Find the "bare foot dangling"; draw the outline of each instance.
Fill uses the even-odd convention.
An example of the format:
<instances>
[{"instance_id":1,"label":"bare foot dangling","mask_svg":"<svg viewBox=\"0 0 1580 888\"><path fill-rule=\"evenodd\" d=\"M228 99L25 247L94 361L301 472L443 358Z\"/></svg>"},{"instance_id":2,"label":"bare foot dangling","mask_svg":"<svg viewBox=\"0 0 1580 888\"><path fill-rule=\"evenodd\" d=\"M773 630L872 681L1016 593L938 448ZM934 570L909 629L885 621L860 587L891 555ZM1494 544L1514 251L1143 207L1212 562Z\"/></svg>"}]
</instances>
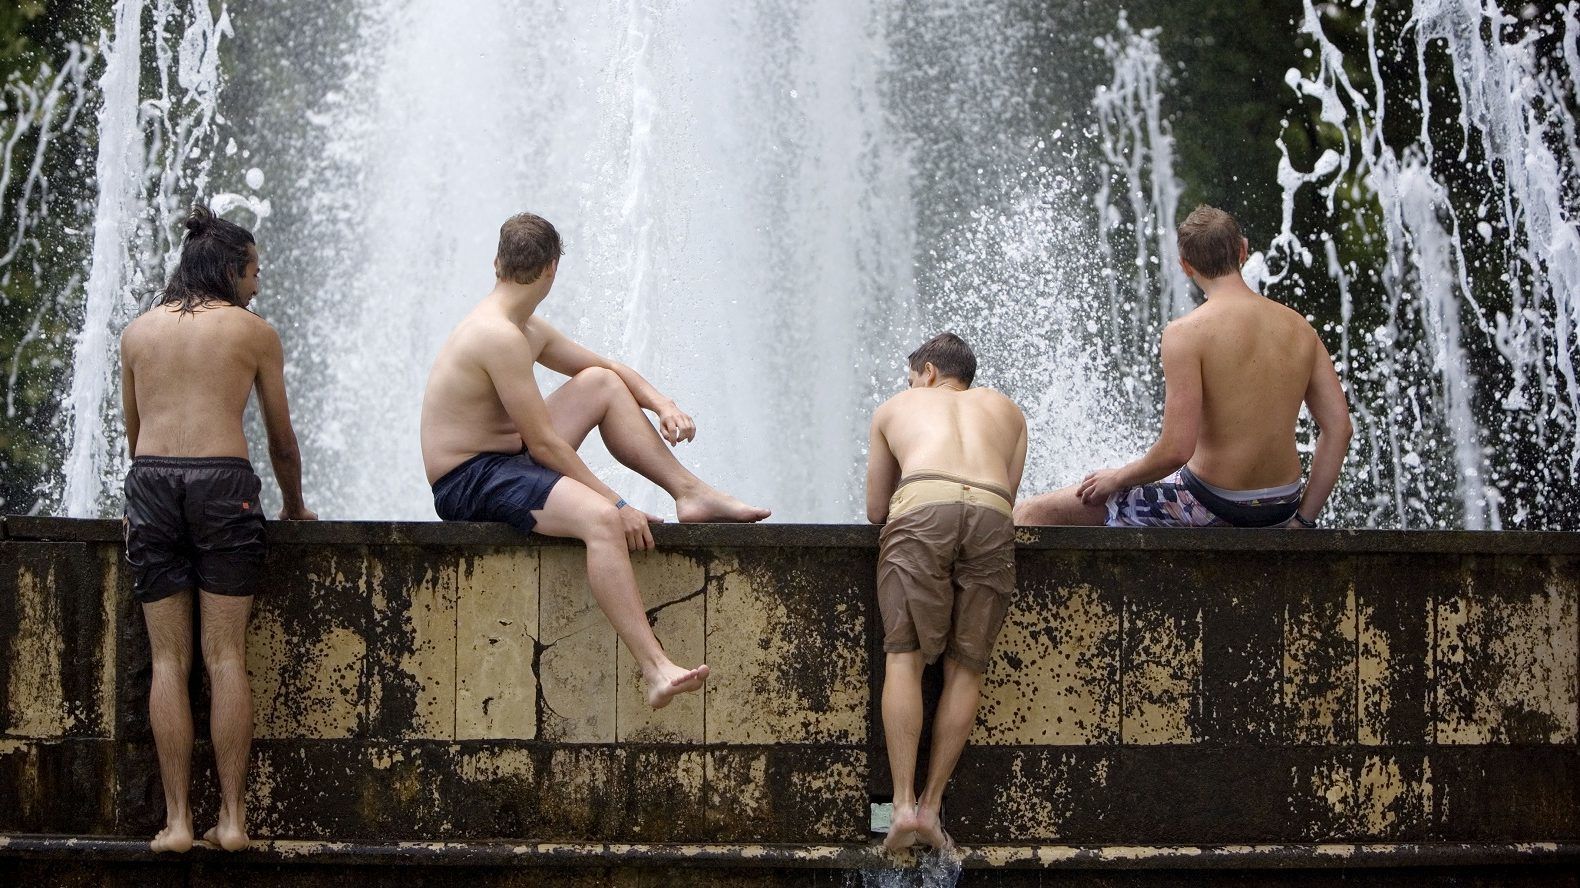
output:
<instances>
[{"instance_id":1,"label":"bare foot dangling","mask_svg":"<svg viewBox=\"0 0 1580 888\"><path fill-rule=\"evenodd\" d=\"M890 828L883 842L883 848L891 854L914 846L917 840L917 831L919 824L917 809L914 805L903 807L896 805L893 811Z\"/></svg>"},{"instance_id":2,"label":"bare foot dangling","mask_svg":"<svg viewBox=\"0 0 1580 888\"><path fill-rule=\"evenodd\" d=\"M941 812L920 807L917 810L916 832L917 838L924 842L936 851L944 851L953 850L955 846L953 840L943 828L941 822Z\"/></svg>"},{"instance_id":3,"label":"bare foot dangling","mask_svg":"<svg viewBox=\"0 0 1580 888\"><path fill-rule=\"evenodd\" d=\"M193 831L189 821L185 823L167 824L150 842L150 848L156 852L165 852L184 853L192 848L193 840Z\"/></svg>"},{"instance_id":4,"label":"bare foot dangling","mask_svg":"<svg viewBox=\"0 0 1580 888\"><path fill-rule=\"evenodd\" d=\"M684 523L749 523L763 520L772 515L771 510L750 506L734 497L708 487L698 494L683 496L676 499L677 521Z\"/></svg>"},{"instance_id":5,"label":"bare foot dangling","mask_svg":"<svg viewBox=\"0 0 1580 888\"><path fill-rule=\"evenodd\" d=\"M700 690L710 670L706 664L687 670L670 663L655 670L655 674L650 678L644 677L646 685L645 695L647 704L656 710L664 708L679 694Z\"/></svg>"}]
</instances>

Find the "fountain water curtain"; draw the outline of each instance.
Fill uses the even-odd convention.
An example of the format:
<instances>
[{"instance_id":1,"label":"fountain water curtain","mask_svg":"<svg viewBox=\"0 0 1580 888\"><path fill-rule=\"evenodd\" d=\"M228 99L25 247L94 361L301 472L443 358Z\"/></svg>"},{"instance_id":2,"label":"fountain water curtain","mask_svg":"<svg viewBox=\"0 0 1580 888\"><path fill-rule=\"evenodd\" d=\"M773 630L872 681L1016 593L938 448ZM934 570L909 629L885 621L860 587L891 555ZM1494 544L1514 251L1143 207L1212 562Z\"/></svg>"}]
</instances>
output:
<instances>
[{"instance_id":1,"label":"fountain water curtain","mask_svg":"<svg viewBox=\"0 0 1580 888\"><path fill-rule=\"evenodd\" d=\"M157 0L151 8L152 39L145 40L143 0L122 0L116 7L115 30L100 83L102 98L98 119L99 144L95 178L99 196L92 223L93 244L85 292L82 324L72 352L73 375L67 405L63 509L71 517L101 515L118 497L118 480L124 469L124 449L119 442L116 333L149 300L178 257L180 220L189 198L210 196L209 170L219 144L220 44L233 33L224 7L216 19L207 4L179 4L171 0ZM158 92L146 99L142 94L144 42L152 42Z\"/></svg>"},{"instance_id":2,"label":"fountain water curtain","mask_svg":"<svg viewBox=\"0 0 1580 888\"><path fill-rule=\"evenodd\" d=\"M249 19L237 37L226 9L164 0L119 0L99 79L97 201L62 449L67 467L44 501L73 515L113 514L122 467L114 337L171 266L183 207L196 196L247 209L265 254L259 311L282 328L311 504L327 517L432 518L415 438L423 377L443 335L490 285L493 236L505 215L528 207L559 223L569 248L547 317L591 346L631 360L698 417L702 437L680 451L704 475L791 520L853 520L860 512L866 422L872 406L901 384L899 359L927 329L954 327L980 347L985 377L1027 406L1034 434L1027 486L1042 489L1130 455L1150 441L1159 410L1158 331L1191 304L1190 285L1177 273L1171 226L1182 207L1165 98L1171 79L1155 33L1119 26L1093 44L1111 75L1089 104L1068 109L1068 124L1025 138L1028 104L1002 66L1019 51L1011 2L945 3L923 18L881 0L749 4L637 0L505 10L481 0L378 0L297 10L322 26L285 32L275 20ZM1338 145L1302 172L1282 143L1283 229L1252 262L1253 277L1291 305L1336 293L1325 331L1358 410L1357 446L1333 506L1340 522L1389 526L1564 527L1575 504L1580 243L1572 184L1580 162L1573 105L1580 90L1580 3L1531 25L1469 0L1414 0L1405 51L1452 74L1459 108L1429 107L1415 139L1384 141L1384 120L1401 98L1376 59L1384 13L1370 0L1360 10L1372 60L1346 59L1327 30L1328 6L1306 2L1302 31L1313 61L1289 76L1290 105L1314 103ZM978 181L944 181L938 146L901 109L933 49L966 40L948 66L953 97L932 114L966 115ZM593 446L588 461L637 503L658 512L667 502ZM52 89L75 115L92 57L85 51ZM1311 193L1331 215L1320 231L1297 230L1295 205ZM1481 170L1474 196L1444 169ZM962 191L972 212L936 214Z\"/></svg>"},{"instance_id":3,"label":"fountain water curtain","mask_svg":"<svg viewBox=\"0 0 1580 888\"><path fill-rule=\"evenodd\" d=\"M1480 528L1526 526L1533 511L1552 527L1571 520L1580 455L1580 390L1576 384L1577 327L1580 323L1580 221L1574 184L1580 171L1580 147L1572 109L1580 91L1580 4L1563 6L1561 31L1525 26L1490 2L1415 0L1406 30L1420 80L1418 137L1401 149L1384 140L1384 123L1393 101L1378 60L1380 16L1375 0L1364 5L1369 65L1345 58L1328 36L1319 7L1306 0L1301 29L1314 47L1318 66L1308 74L1291 69L1287 83L1302 99L1319 103L1321 118L1342 137L1341 149L1324 153L1309 173L1295 170L1282 140L1283 228L1268 250L1266 284L1327 276L1341 295L1338 360L1358 416L1358 446L1338 498L1355 523ZM1293 203L1302 188L1316 188L1333 222L1316 233L1293 231ZM1375 263L1341 262L1339 246L1365 220L1383 236ZM1429 67L1441 64L1453 77L1459 108L1431 107L1425 85ZM1476 193L1456 192L1444 168L1470 170ZM1453 139L1431 129L1445 117L1456 124L1461 146L1441 148ZM1538 52L1543 44L1558 44L1560 53Z\"/></svg>"}]
</instances>

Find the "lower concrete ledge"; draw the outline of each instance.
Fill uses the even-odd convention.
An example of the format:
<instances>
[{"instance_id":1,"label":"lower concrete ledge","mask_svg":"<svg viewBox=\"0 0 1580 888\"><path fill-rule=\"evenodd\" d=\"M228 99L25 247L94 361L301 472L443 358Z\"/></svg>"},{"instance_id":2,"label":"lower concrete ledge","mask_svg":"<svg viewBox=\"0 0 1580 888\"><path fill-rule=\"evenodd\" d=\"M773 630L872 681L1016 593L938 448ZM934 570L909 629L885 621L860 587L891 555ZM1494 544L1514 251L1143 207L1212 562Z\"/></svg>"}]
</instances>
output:
<instances>
[{"instance_id":1,"label":"lower concrete ledge","mask_svg":"<svg viewBox=\"0 0 1580 888\"><path fill-rule=\"evenodd\" d=\"M259 840L244 852L229 853L199 842L187 857L150 851L143 838L30 835L0 835L0 859L92 861L98 864L222 860L251 864L293 864L306 866L611 867L715 867L781 869L877 870L915 861L886 857L875 845L840 844L407 842L376 844L288 840ZM986 845L961 848L962 864L967 869L1140 870L1301 870L1580 865L1580 843L1376 843L1360 844L1130 845Z\"/></svg>"}]
</instances>

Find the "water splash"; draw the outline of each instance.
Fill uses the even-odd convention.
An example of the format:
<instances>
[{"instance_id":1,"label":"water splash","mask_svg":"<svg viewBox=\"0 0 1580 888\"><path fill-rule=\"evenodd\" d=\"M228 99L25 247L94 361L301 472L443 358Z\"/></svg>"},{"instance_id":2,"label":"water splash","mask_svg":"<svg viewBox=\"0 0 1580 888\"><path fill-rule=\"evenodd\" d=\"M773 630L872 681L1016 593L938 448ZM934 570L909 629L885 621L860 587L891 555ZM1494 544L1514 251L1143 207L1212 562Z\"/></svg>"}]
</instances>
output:
<instances>
[{"instance_id":1,"label":"water splash","mask_svg":"<svg viewBox=\"0 0 1580 888\"><path fill-rule=\"evenodd\" d=\"M873 404L897 387L899 360L924 331L953 326L979 346L985 378L1029 408L1033 443L1026 488L1043 490L1132 455L1156 433L1158 329L1190 304L1169 233L1180 195L1163 98L1169 79L1154 33L1119 27L1092 45L1109 76L1091 104L1046 127L1024 82L1043 83L1032 59L1039 31L1010 0L957 0L915 17L893 2L814 0L749 5L628 0L568 8L544 1L508 13L482 0L366 0L337 7L297 4L325 27L279 39L233 40L228 16L163 0L121 0L101 88L99 202L71 395L65 509L73 515L110 511L116 500L114 334L171 264L184 203L204 194L259 222L267 281L256 309L284 329L308 487L326 517L432 518L415 439L422 380L443 335L488 287L496 225L511 212L530 208L560 223L569 249L547 318L598 350L629 359L698 418L703 437L681 452L703 475L794 520L848 520L859 514L865 424ZM1342 142L1305 171L1280 163L1286 222L1250 273L1292 303L1316 283L1337 293L1339 322L1326 327L1359 414L1361 439L1334 503L1344 521L1377 525L1544 526L1566 521L1577 450L1576 319L1580 265L1571 186L1580 156L1571 104L1580 88L1580 13L1571 1L1544 26L1516 26L1493 7L1416 0L1410 34L1416 60L1447 59L1460 97L1463 147L1425 138L1394 148L1381 139L1389 97L1375 59L1354 66L1325 35L1317 6L1305 4L1315 69L1288 81L1335 128ZM663 499L593 447L588 462L630 498L656 512ZM1439 169L1460 162L1488 168L1488 200L1468 207ZM1296 231L1295 198L1315 188L1333 217L1322 232ZM1378 231L1385 262L1357 261L1351 235ZM267 145L248 168L230 133ZM247 64L219 65L222 52L244 53ZM1363 7L1376 43L1377 4ZM255 36L283 24L253 20ZM154 58L140 57L139 27Z\"/></svg>"},{"instance_id":2,"label":"water splash","mask_svg":"<svg viewBox=\"0 0 1580 888\"><path fill-rule=\"evenodd\" d=\"M217 110L222 81L219 65L220 43L233 32L224 6L216 19L207 3L185 5L184 13L173 0L157 0L151 8L151 39L158 90L152 98L142 99L144 4L141 0L119 0L115 12L115 30L100 85L103 98L98 117L98 150L95 179L100 194L93 221L93 243L84 299L83 321L72 351L73 378L67 402L63 510L71 517L97 517L118 501L114 491L125 464L117 413L117 332L154 295L148 281L162 281L178 259L182 218L189 200L206 196L221 123Z\"/></svg>"},{"instance_id":3,"label":"water splash","mask_svg":"<svg viewBox=\"0 0 1580 888\"><path fill-rule=\"evenodd\" d=\"M914 851L914 865L863 869L846 877L846 885L864 888L953 888L960 883L963 874L964 858L957 849L952 851Z\"/></svg>"},{"instance_id":4,"label":"water splash","mask_svg":"<svg viewBox=\"0 0 1580 888\"><path fill-rule=\"evenodd\" d=\"M595 350L630 362L699 420L699 438L678 451L703 477L794 518L841 521L860 504L860 454L879 376L890 378L914 330L909 193L903 154L879 115L883 25L873 4L826 1L744 8L727 2L597 4L568 13L548 3L529 16L478 3L368 2L359 28L380 38L358 42L349 66L312 117L324 121L266 160L271 203L277 208L311 200L325 207L329 222L286 226L279 215L263 252L302 258L274 276L258 310L295 330L287 339L310 488L322 515L431 519L416 441L424 374L448 329L489 289L497 226L510 213L531 208L560 226L568 248L544 316ZM661 514L669 502L597 448L595 437L583 454L593 469L630 500ZM289 111L265 107L260 127L290 125L266 116Z\"/></svg>"},{"instance_id":5,"label":"water splash","mask_svg":"<svg viewBox=\"0 0 1580 888\"><path fill-rule=\"evenodd\" d=\"M1538 23L1522 25L1493 4L1415 0L1407 26L1420 83L1412 103L1421 125L1414 141L1398 149L1383 134L1392 97L1379 65L1381 15L1374 0L1363 8L1370 65L1352 65L1327 34L1318 7L1306 0L1301 29L1316 49L1316 72L1290 71L1287 82L1300 96L1319 102L1319 115L1341 138L1341 150L1325 152L1309 174L1294 170L1283 142L1279 178L1284 190L1284 225L1265 257L1268 286L1324 272L1341 292L1343 333L1340 362L1358 415L1359 446L1351 461L1367 474L1348 474L1338 494L1360 523L1495 528L1562 505L1580 461L1580 390L1575 385L1576 331L1580 321L1580 228L1566 183L1574 182L1580 155L1571 108L1580 54L1575 52L1577 3L1563 6L1563 54L1544 56L1536 45L1555 36ZM1431 106L1426 88L1429 57L1454 77L1461 146L1444 157L1431 126L1445 111ZM1382 231L1384 263L1378 268L1340 263L1334 241L1367 217ZM1334 223L1316 234L1295 232L1291 212L1297 191L1316 188ZM1481 187L1476 195L1455 193L1439 168L1470 169ZM1359 305L1377 324L1361 331L1350 329L1359 292L1381 296L1380 311ZM1316 265L1308 243L1321 242L1326 263Z\"/></svg>"}]
</instances>

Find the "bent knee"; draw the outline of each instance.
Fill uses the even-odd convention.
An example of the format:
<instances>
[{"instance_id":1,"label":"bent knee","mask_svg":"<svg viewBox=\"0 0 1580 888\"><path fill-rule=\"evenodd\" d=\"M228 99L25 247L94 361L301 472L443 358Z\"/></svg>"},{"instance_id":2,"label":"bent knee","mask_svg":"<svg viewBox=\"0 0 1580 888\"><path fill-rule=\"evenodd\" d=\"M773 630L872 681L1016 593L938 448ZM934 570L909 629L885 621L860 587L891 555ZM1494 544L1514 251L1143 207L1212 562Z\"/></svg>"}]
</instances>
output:
<instances>
[{"instance_id":1,"label":"bent knee","mask_svg":"<svg viewBox=\"0 0 1580 888\"><path fill-rule=\"evenodd\" d=\"M624 539L624 529L618 509L612 504L605 502L595 509L591 510L587 518L583 537L584 541L589 542Z\"/></svg>"},{"instance_id":2,"label":"bent knee","mask_svg":"<svg viewBox=\"0 0 1580 888\"><path fill-rule=\"evenodd\" d=\"M579 372L575 375L574 379L583 383L597 386L603 388L611 388L617 384L623 386L619 376L611 370L603 367L590 367Z\"/></svg>"}]
</instances>

